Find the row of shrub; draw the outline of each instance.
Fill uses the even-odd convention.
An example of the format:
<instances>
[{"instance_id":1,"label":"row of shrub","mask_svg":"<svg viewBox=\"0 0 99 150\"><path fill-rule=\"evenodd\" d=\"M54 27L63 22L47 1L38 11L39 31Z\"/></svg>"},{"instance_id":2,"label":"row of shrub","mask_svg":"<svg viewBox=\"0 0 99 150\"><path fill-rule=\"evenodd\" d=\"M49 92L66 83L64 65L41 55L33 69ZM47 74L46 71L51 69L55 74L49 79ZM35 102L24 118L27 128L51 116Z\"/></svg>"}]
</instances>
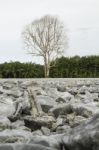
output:
<instances>
[{"instance_id":1,"label":"row of shrub","mask_svg":"<svg viewBox=\"0 0 99 150\"><path fill-rule=\"evenodd\" d=\"M31 63L27 63L13 62L8 63L6 62L7 63L0 64L0 77L3 78L39 78L44 77L44 73L43 66L38 64Z\"/></svg>"},{"instance_id":2,"label":"row of shrub","mask_svg":"<svg viewBox=\"0 0 99 150\"><path fill-rule=\"evenodd\" d=\"M68 78L95 78L99 77L99 56L84 56L82 57L77 56L73 57L69 57L71 58L63 57L62 57L56 61L56 63L55 67L52 68L50 73L51 77L55 77Z\"/></svg>"},{"instance_id":3,"label":"row of shrub","mask_svg":"<svg viewBox=\"0 0 99 150\"><path fill-rule=\"evenodd\" d=\"M50 77L55 78L95 78L99 77L99 56L86 56L82 57L77 56L73 57L62 57L55 60L55 62L52 62L52 66L50 70ZM10 63L4 62L6 63L0 64L0 77L3 78L43 78L44 76L44 69L43 65L32 63L28 63L12 62L8 62Z\"/></svg>"}]
</instances>

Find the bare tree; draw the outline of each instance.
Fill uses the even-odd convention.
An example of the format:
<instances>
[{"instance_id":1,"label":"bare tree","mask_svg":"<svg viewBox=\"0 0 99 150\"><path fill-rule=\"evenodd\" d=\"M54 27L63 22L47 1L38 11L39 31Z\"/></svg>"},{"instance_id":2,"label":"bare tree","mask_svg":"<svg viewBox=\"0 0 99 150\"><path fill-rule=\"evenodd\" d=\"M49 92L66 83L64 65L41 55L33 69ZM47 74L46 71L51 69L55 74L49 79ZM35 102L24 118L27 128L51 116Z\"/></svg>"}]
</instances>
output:
<instances>
[{"instance_id":1,"label":"bare tree","mask_svg":"<svg viewBox=\"0 0 99 150\"><path fill-rule=\"evenodd\" d=\"M49 72L51 65L51 61L55 61L56 58L63 54L64 49L67 47L67 43L68 43L67 37L65 33L63 24L59 21L57 17L55 17L47 15L42 18L38 20L33 21L31 24L27 25L22 33L23 38L25 45L25 46L28 50L29 54L33 55L34 56L41 56L43 59L44 63L45 77L49 77Z\"/></svg>"}]
</instances>

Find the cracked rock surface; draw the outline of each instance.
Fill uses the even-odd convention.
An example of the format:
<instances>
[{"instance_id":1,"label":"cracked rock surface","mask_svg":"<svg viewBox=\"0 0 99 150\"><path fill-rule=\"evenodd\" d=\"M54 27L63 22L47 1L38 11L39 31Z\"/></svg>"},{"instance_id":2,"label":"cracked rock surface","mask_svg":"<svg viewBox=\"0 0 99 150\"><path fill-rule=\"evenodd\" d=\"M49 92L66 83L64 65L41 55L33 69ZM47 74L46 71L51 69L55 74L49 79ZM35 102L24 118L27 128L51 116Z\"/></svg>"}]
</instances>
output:
<instances>
[{"instance_id":1,"label":"cracked rock surface","mask_svg":"<svg viewBox=\"0 0 99 150\"><path fill-rule=\"evenodd\" d=\"M1 79L0 82L0 150L99 150L99 79Z\"/></svg>"}]
</instances>

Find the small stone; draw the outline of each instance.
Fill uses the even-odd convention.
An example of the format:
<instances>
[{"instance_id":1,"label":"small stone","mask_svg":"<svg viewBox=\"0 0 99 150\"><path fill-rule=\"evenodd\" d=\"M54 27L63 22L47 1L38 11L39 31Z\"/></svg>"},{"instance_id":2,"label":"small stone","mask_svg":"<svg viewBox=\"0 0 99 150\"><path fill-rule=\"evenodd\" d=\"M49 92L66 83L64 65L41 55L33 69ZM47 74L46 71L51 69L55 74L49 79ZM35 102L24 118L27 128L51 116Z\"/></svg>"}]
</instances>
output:
<instances>
[{"instance_id":1,"label":"small stone","mask_svg":"<svg viewBox=\"0 0 99 150\"><path fill-rule=\"evenodd\" d=\"M66 87L61 85L62 86L57 86L57 90L60 92L66 92Z\"/></svg>"},{"instance_id":2,"label":"small stone","mask_svg":"<svg viewBox=\"0 0 99 150\"><path fill-rule=\"evenodd\" d=\"M41 130L35 130L37 131L33 131L32 134L33 136L38 135L38 136L42 136L43 134Z\"/></svg>"},{"instance_id":3,"label":"small stone","mask_svg":"<svg viewBox=\"0 0 99 150\"><path fill-rule=\"evenodd\" d=\"M41 130L44 135L50 135L50 129L46 128L48 127L43 127L42 125Z\"/></svg>"},{"instance_id":4,"label":"small stone","mask_svg":"<svg viewBox=\"0 0 99 150\"><path fill-rule=\"evenodd\" d=\"M56 132L59 133L68 133L71 129L72 128L68 125L63 125L65 126L61 126L57 127L57 128Z\"/></svg>"}]
</instances>

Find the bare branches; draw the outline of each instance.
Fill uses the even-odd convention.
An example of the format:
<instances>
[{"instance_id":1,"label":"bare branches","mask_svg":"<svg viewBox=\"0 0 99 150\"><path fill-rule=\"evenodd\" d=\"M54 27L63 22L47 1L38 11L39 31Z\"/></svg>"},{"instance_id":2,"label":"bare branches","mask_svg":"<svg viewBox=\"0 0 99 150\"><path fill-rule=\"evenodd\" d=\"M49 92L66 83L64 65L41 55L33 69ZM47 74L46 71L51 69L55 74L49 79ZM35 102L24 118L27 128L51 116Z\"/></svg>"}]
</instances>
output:
<instances>
[{"instance_id":1,"label":"bare branches","mask_svg":"<svg viewBox=\"0 0 99 150\"><path fill-rule=\"evenodd\" d=\"M59 21L57 17L53 17L48 15L44 17L31 23L32 24L27 25L22 34L25 46L28 50L29 54L31 54L37 56L42 56L44 60L45 69L49 71L50 66L51 62L61 55L66 47L68 45L64 43L67 43L67 37L64 31L64 27L62 23Z\"/></svg>"}]
</instances>

